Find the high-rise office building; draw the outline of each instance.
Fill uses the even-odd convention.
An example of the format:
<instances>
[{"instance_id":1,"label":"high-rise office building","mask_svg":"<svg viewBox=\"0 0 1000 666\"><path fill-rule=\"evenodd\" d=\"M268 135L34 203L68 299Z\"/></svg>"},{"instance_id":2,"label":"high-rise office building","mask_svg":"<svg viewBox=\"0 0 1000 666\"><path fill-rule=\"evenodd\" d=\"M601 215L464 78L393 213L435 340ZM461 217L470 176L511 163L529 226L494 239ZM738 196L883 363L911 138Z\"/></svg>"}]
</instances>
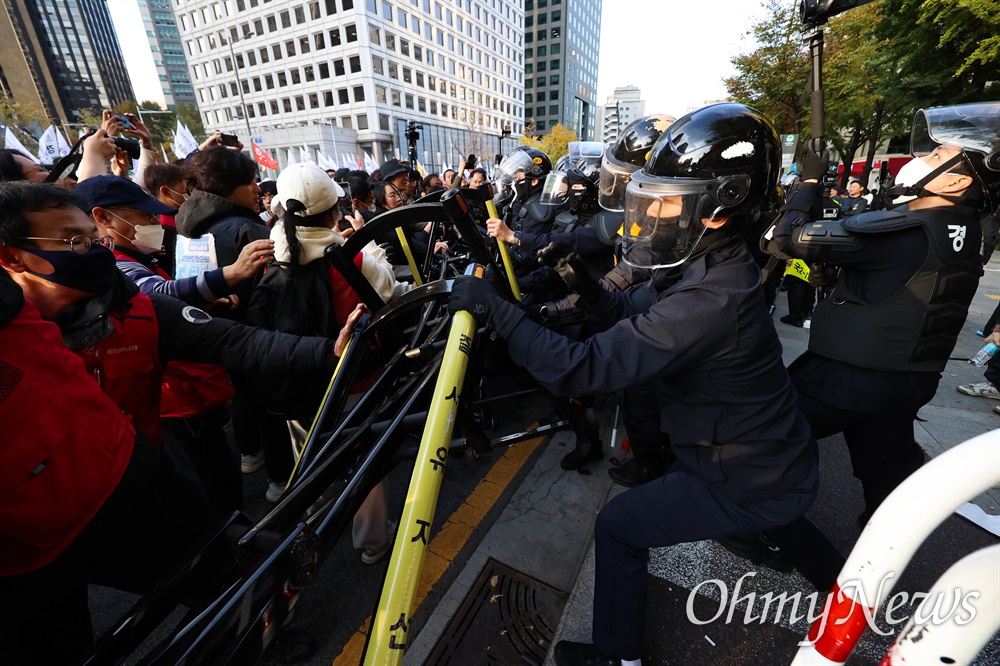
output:
<instances>
[{"instance_id":1,"label":"high-rise office building","mask_svg":"<svg viewBox=\"0 0 1000 666\"><path fill-rule=\"evenodd\" d=\"M4 92L16 102L35 107L51 119L74 120L73 111L109 107L133 99L133 91L105 0L8 0L0 5L0 78Z\"/></svg>"},{"instance_id":2,"label":"high-rise office building","mask_svg":"<svg viewBox=\"0 0 1000 666\"><path fill-rule=\"evenodd\" d=\"M369 152L379 162L394 154L407 155L406 126L410 120L421 125L416 157L430 170L439 170L443 162L455 166L460 155L472 153L485 158L497 153L503 128L520 135L524 116L522 11L516 3L502 0L306 0L273 3L267 0L172 0L205 128L258 136L282 167L304 148L338 158L343 153ZM517 144L508 141L505 152Z\"/></svg>"},{"instance_id":3,"label":"high-rise office building","mask_svg":"<svg viewBox=\"0 0 1000 666\"><path fill-rule=\"evenodd\" d=\"M533 119L535 132L543 135L559 122L571 129L583 140L595 140L597 107L596 98L602 0L524 0L525 110L524 117L527 123Z\"/></svg>"},{"instance_id":4,"label":"high-rise office building","mask_svg":"<svg viewBox=\"0 0 1000 666\"><path fill-rule=\"evenodd\" d=\"M179 103L197 104L181 40L172 9L170 0L137 0L146 36L149 42L157 74L167 108L172 109Z\"/></svg>"},{"instance_id":5,"label":"high-rise office building","mask_svg":"<svg viewBox=\"0 0 1000 666\"><path fill-rule=\"evenodd\" d=\"M602 131L600 140L607 143L617 140L622 129L635 120L645 114L645 101L641 99L641 91L637 86L629 86L615 88L612 96L608 98L602 108L601 121Z\"/></svg>"}]
</instances>

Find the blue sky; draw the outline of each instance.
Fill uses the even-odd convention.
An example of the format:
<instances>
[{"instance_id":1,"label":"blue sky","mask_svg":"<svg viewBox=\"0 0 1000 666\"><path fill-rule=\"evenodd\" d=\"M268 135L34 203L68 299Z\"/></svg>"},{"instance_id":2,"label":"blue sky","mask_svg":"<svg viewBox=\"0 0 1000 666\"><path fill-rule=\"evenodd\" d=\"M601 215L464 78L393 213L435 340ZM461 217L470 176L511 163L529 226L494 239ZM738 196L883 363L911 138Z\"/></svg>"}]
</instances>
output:
<instances>
[{"instance_id":1,"label":"blue sky","mask_svg":"<svg viewBox=\"0 0 1000 666\"><path fill-rule=\"evenodd\" d=\"M687 108L726 96L722 78L733 73L730 58L742 51L750 51L754 44L744 36L752 20L762 12L757 0L603 0L598 88L598 104L603 103L616 87L632 84L641 87L648 113L658 112L681 116ZM133 87L139 100L162 98L136 0L107 0L128 66Z\"/></svg>"}]
</instances>

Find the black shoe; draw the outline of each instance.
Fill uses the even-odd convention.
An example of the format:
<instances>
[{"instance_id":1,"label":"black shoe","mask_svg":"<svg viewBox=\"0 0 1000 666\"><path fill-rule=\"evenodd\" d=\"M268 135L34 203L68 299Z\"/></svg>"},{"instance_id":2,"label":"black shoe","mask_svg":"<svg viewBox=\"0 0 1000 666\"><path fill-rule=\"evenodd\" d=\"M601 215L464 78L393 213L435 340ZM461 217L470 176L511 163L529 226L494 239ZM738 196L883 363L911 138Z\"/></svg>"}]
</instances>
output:
<instances>
[{"instance_id":1,"label":"black shoe","mask_svg":"<svg viewBox=\"0 0 1000 666\"><path fill-rule=\"evenodd\" d=\"M798 327L803 327L804 320L800 317L789 314L781 317L779 320L783 323L793 326Z\"/></svg>"},{"instance_id":2,"label":"black shoe","mask_svg":"<svg viewBox=\"0 0 1000 666\"><path fill-rule=\"evenodd\" d=\"M589 463L597 462L603 459L602 444L596 436L592 439L582 441L578 435L575 449L562 458L560 465L562 469L569 471L576 470Z\"/></svg>"},{"instance_id":3,"label":"black shoe","mask_svg":"<svg viewBox=\"0 0 1000 666\"><path fill-rule=\"evenodd\" d=\"M660 477L666 472L663 468L656 469L651 466L642 464L635 457L615 467L611 467L608 471L609 476L612 480L620 485L630 488L647 483Z\"/></svg>"},{"instance_id":4,"label":"black shoe","mask_svg":"<svg viewBox=\"0 0 1000 666\"><path fill-rule=\"evenodd\" d=\"M780 547L773 543L761 531L749 534L733 535L718 538L714 540L732 553L755 564L762 565L780 572L786 573L792 571L794 567Z\"/></svg>"},{"instance_id":5,"label":"black shoe","mask_svg":"<svg viewBox=\"0 0 1000 666\"><path fill-rule=\"evenodd\" d=\"M561 641L555 645L554 654L554 660L557 666L620 666L621 660L615 657L604 655L592 644L567 641Z\"/></svg>"}]
</instances>

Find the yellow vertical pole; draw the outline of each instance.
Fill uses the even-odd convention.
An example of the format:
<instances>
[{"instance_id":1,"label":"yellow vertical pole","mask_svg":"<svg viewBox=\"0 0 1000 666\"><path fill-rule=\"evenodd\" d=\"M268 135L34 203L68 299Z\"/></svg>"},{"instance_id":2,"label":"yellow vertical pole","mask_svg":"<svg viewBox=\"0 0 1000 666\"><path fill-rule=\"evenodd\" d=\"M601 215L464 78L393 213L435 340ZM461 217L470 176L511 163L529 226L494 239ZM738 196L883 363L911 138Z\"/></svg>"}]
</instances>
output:
<instances>
[{"instance_id":1,"label":"yellow vertical pole","mask_svg":"<svg viewBox=\"0 0 1000 666\"><path fill-rule=\"evenodd\" d=\"M453 316L442 364L432 397L398 531L364 660L366 666L387 666L400 664L407 646L411 617L446 461L476 326L474 318L467 312L461 311Z\"/></svg>"},{"instance_id":2,"label":"yellow vertical pole","mask_svg":"<svg viewBox=\"0 0 1000 666\"><path fill-rule=\"evenodd\" d=\"M402 228L397 226L396 232L414 279L415 286L423 286L423 280L414 258L409 242Z\"/></svg>"},{"instance_id":3,"label":"yellow vertical pole","mask_svg":"<svg viewBox=\"0 0 1000 666\"><path fill-rule=\"evenodd\" d=\"M506 273L511 287L512 292L518 301L522 301L522 295L519 289L513 268L513 264L510 256L509 251L504 242L498 240L497 242L504 267ZM491 198L486 201L487 211L492 218L499 218L495 203Z\"/></svg>"}]
</instances>

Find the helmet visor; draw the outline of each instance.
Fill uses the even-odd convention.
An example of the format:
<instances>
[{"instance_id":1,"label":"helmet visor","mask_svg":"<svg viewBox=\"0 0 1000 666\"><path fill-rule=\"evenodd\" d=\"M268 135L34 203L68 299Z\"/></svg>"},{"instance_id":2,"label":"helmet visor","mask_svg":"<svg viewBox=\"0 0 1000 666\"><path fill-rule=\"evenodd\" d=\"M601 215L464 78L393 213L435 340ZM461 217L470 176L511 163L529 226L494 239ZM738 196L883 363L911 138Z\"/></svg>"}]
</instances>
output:
<instances>
[{"instance_id":1,"label":"helmet visor","mask_svg":"<svg viewBox=\"0 0 1000 666\"><path fill-rule=\"evenodd\" d=\"M546 177L540 197L539 203L545 205L561 205L567 201L571 185L569 181L568 174L564 171L551 171Z\"/></svg>"},{"instance_id":2,"label":"helmet visor","mask_svg":"<svg viewBox=\"0 0 1000 666\"><path fill-rule=\"evenodd\" d=\"M576 164L582 159L589 158L595 158L600 159L603 155L605 147L603 143L592 141L577 141L568 143L568 158L571 163Z\"/></svg>"},{"instance_id":3,"label":"helmet visor","mask_svg":"<svg viewBox=\"0 0 1000 666\"><path fill-rule=\"evenodd\" d=\"M637 267L653 269L680 265L690 257L712 221L721 209L705 192L711 182L678 180L665 183L657 179L643 178L640 171L626 186L626 194L622 248L624 262Z\"/></svg>"},{"instance_id":4,"label":"helmet visor","mask_svg":"<svg viewBox=\"0 0 1000 666\"><path fill-rule=\"evenodd\" d=\"M506 201L514 195L513 185L514 179L497 172L493 188L494 190L494 202L500 202Z\"/></svg>"},{"instance_id":5,"label":"helmet visor","mask_svg":"<svg viewBox=\"0 0 1000 666\"><path fill-rule=\"evenodd\" d=\"M614 212L622 212L625 206L626 188L634 172L638 170L637 168L630 169L610 161L606 155L602 161L599 179L599 203L601 208Z\"/></svg>"},{"instance_id":6,"label":"helmet visor","mask_svg":"<svg viewBox=\"0 0 1000 666\"><path fill-rule=\"evenodd\" d=\"M954 144L967 150L982 153L987 167L1000 172L1000 102L992 102L923 109L919 110L915 116L911 136L911 153L915 156L923 156L932 153L940 144Z\"/></svg>"},{"instance_id":7,"label":"helmet visor","mask_svg":"<svg viewBox=\"0 0 1000 666\"><path fill-rule=\"evenodd\" d=\"M531 169L535 166L531 156L525 151L517 151L508 156L497 168L500 175L513 179L516 174L525 172Z\"/></svg>"}]
</instances>

